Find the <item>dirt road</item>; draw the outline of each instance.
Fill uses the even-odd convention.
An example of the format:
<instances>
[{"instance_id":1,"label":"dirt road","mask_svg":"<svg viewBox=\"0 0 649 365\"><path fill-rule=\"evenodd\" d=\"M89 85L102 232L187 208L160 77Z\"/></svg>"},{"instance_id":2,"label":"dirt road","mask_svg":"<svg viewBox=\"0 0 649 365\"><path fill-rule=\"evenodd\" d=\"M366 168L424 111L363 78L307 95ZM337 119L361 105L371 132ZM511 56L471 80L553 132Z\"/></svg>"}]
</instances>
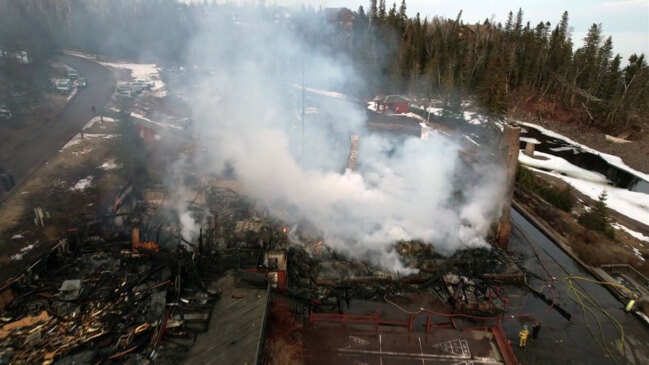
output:
<instances>
[{"instance_id":1,"label":"dirt road","mask_svg":"<svg viewBox=\"0 0 649 365\"><path fill-rule=\"evenodd\" d=\"M98 64L83 58L69 55L63 55L59 57L61 61L76 69L84 77L88 80L88 86L80 90L56 118L44 126L28 139L22 142L12 151L7 155L0 156L0 166L13 174L17 185L21 184L34 170L47 161L49 157L57 151L81 129L93 116L92 105L98 110L110 101L111 96L115 89L115 81L112 71ZM6 201L6 197L18 188L14 187L9 193L0 188L0 203Z\"/></svg>"}]
</instances>

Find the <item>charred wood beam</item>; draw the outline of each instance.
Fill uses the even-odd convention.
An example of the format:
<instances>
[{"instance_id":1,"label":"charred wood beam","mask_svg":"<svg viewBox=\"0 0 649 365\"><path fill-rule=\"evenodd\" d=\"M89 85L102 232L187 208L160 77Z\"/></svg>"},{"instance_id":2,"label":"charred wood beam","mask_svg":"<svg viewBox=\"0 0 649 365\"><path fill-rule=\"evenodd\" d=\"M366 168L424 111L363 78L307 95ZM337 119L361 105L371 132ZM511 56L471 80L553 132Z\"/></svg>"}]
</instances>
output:
<instances>
[{"instance_id":1,"label":"charred wood beam","mask_svg":"<svg viewBox=\"0 0 649 365\"><path fill-rule=\"evenodd\" d=\"M408 285L419 285L428 281L430 277L424 276L415 276L411 277L400 277L395 279L382 277L359 277L338 279L332 278L316 278L315 281L316 285L321 286L329 286L333 287L348 286L348 287L361 284L381 284L385 285L389 284Z\"/></svg>"},{"instance_id":2,"label":"charred wood beam","mask_svg":"<svg viewBox=\"0 0 649 365\"><path fill-rule=\"evenodd\" d=\"M199 286L201 290L205 293L207 293L207 288L204 281L201 276L197 267L194 261L192 260L187 260L186 265L184 265L190 269L188 270L190 274Z\"/></svg>"},{"instance_id":3,"label":"charred wood beam","mask_svg":"<svg viewBox=\"0 0 649 365\"><path fill-rule=\"evenodd\" d=\"M163 270L167 265L163 264L164 265L159 265L152 268L140 275L138 279L126 284L113 293L113 298L118 296L124 293L129 291L135 287L142 284L146 280L155 274Z\"/></svg>"},{"instance_id":4,"label":"charred wood beam","mask_svg":"<svg viewBox=\"0 0 649 365\"><path fill-rule=\"evenodd\" d=\"M347 163L347 168L352 171L356 171L358 167L358 155L359 141L360 137L356 135L352 135L351 137L350 135L350 150Z\"/></svg>"}]
</instances>

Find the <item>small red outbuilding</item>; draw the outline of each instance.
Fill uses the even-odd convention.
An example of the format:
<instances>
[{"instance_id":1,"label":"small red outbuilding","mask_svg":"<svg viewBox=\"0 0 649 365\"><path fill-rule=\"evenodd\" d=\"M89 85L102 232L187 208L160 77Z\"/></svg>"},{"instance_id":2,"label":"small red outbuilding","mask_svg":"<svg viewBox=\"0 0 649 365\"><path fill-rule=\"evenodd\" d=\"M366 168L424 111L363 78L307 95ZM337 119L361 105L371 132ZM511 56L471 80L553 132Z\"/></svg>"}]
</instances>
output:
<instances>
[{"instance_id":1,"label":"small red outbuilding","mask_svg":"<svg viewBox=\"0 0 649 365\"><path fill-rule=\"evenodd\" d=\"M409 112L409 101L402 96L396 95L389 95L377 99L377 112L400 114Z\"/></svg>"}]
</instances>

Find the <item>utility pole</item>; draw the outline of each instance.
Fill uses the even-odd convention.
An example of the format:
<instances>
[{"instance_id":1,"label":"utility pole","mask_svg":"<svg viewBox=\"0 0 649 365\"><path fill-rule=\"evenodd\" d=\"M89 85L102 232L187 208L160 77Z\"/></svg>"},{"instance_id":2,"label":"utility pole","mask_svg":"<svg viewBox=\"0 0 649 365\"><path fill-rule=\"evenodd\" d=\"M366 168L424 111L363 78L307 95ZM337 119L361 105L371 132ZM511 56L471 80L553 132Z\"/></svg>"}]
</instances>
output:
<instances>
[{"instance_id":1,"label":"utility pole","mask_svg":"<svg viewBox=\"0 0 649 365\"><path fill-rule=\"evenodd\" d=\"M305 77L305 59L303 55L302 66L302 106L301 127L302 137L300 158L304 163L305 145L305 85L304 81Z\"/></svg>"}]
</instances>

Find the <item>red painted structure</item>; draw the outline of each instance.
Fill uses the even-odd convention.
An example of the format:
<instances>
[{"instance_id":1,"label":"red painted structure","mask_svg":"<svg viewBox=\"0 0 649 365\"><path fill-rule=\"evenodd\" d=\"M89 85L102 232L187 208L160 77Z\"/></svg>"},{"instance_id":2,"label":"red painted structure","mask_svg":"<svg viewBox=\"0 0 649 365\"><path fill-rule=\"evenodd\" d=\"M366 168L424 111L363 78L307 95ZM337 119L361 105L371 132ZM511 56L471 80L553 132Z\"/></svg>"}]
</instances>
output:
<instances>
[{"instance_id":1,"label":"red painted structure","mask_svg":"<svg viewBox=\"0 0 649 365\"><path fill-rule=\"evenodd\" d=\"M141 139L148 143L154 142L159 140L160 138L155 128L146 126L141 123L137 123L136 126L139 135Z\"/></svg>"},{"instance_id":2,"label":"red painted structure","mask_svg":"<svg viewBox=\"0 0 649 365\"><path fill-rule=\"evenodd\" d=\"M387 326L407 328L408 332L413 332L414 317L419 314L408 314L407 319L402 321L386 320L381 319L379 313L364 315L345 313L317 313L310 311L309 316L309 320L314 323L319 322L340 323L345 327L348 325L373 325L378 332L380 326ZM484 321L496 320L492 326L485 323L476 327L467 327L461 329L463 330L485 330L491 332L505 364L506 365L519 365L509 340L503 330L501 322L504 317L482 317ZM422 308L421 314L426 313L425 333L429 333L435 328L440 328L460 330L457 325L454 319L456 317L464 317L480 319L481 317L472 316L461 314L450 314L440 313L428 310ZM448 321L438 322L434 322L432 317L439 317L446 318ZM517 316L506 317L512 318Z\"/></svg>"},{"instance_id":3,"label":"red painted structure","mask_svg":"<svg viewBox=\"0 0 649 365\"><path fill-rule=\"evenodd\" d=\"M337 314L339 313L315 313L311 310L310 315L310 321L315 322L329 322L340 323L344 326L348 324L373 324L377 330L381 326L389 326L406 327L410 333L413 328L413 315L409 315L407 321L393 321L381 320L380 315L376 313L372 315L361 315L345 313Z\"/></svg>"},{"instance_id":4,"label":"red painted structure","mask_svg":"<svg viewBox=\"0 0 649 365\"><path fill-rule=\"evenodd\" d=\"M376 99L377 105L377 111L382 113L386 113L401 114L409 112L409 100L402 96L396 95L389 95L384 97Z\"/></svg>"}]
</instances>

